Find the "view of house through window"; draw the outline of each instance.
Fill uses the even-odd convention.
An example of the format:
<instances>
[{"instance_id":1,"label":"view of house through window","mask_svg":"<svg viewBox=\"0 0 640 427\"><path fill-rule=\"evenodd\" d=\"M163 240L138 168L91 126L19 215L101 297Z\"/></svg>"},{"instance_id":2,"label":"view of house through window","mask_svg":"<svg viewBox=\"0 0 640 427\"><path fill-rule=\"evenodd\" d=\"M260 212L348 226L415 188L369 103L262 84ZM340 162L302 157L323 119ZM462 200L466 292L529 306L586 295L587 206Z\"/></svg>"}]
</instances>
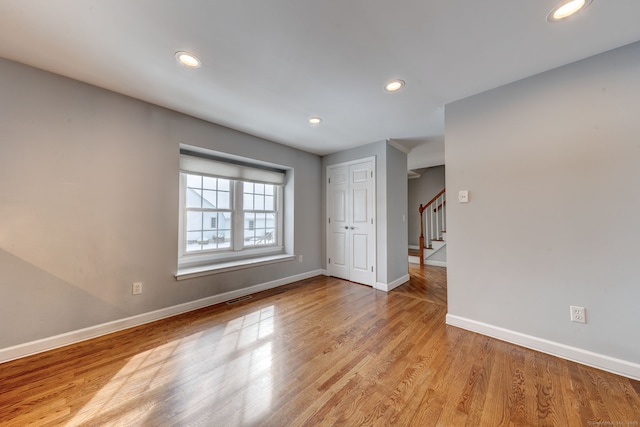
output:
<instances>
[{"instance_id":1,"label":"view of house through window","mask_svg":"<svg viewBox=\"0 0 640 427\"><path fill-rule=\"evenodd\" d=\"M185 252L190 252L231 247L232 217L232 199L231 195L232 181L228 180L193 174L186 174L185 206L186 210L186 242Z\"/></svg>"},{"instance_id":2,"label":"view of house through window","mask_svg":"<svg viewBox=\"0 0 640 427\"><path fill-rule=\"evenodd\" d=\"M244 237L245 246L267 245L275 243L274 233L276 224L275 193L275 186L270 184L252 183L245 182L243 185Z\"/></svg>"}]
</instances>

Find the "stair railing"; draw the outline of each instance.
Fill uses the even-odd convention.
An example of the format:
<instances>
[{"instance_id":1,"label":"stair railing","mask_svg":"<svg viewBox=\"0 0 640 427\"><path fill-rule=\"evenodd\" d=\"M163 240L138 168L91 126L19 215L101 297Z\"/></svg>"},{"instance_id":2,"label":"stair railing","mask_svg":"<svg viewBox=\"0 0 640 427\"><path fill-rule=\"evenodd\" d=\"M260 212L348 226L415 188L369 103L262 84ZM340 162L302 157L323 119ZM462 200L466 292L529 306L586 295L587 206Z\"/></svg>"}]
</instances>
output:
<instances>
[{"instance_id":1,"label":"stair railing","mask_svg":"<svg viewBox=\"0 0 640 427\"><path fill-rule=\"evenodd\" d=\"M446 189L443 189L424 206L421 204L419 208L420 218L420 237L419 241L420 249L420 264L424 265L424 248L432 248L432 242L435 240L442 240L443 236L442 232L446 229ZM426 221L422 213L426 210ZM425 227L426 229L426 242L425 239Z\"/></svg>"}]
</instances>

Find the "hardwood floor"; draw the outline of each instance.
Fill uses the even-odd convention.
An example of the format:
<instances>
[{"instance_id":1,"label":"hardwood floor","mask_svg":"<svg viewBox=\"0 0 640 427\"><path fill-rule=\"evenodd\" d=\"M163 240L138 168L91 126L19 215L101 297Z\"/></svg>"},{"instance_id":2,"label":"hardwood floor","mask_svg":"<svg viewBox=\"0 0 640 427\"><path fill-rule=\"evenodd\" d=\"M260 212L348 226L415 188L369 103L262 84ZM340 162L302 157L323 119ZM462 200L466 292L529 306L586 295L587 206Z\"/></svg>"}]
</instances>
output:
<instances>
[{"instance_id":1,"label":"hardwood floor","mask_svg":"<svg viewBox=\"0 0 640 427\"><path fill-rule=\"evenodd\" d=\"M411 280L388 294L363 286L330 277L316 277L255 295L250 299L231 305L223 304L0 365L0 426L225 426L248 425L281 426L369 425L430 426L640 426L640 386L637 382L445 325L446 303L446 274L444 268L411 266Z\"/></svg>"}]
</instances>

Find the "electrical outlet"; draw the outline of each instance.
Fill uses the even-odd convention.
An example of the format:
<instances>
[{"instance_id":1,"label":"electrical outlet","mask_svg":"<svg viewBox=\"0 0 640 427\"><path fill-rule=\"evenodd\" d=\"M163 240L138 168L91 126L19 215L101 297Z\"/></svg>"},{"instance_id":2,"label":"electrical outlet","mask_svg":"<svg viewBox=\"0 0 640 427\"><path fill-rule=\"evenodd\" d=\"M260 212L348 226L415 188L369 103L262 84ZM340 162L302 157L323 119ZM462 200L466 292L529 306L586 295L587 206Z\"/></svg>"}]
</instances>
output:
<instances>
[{"instance_id":1,"label":"electrical outlet","mask_svg":"<svg viewBox=\"0 0 640 427\"><path fill-rule=\"evenodd\" d=\"M586 312L584 307L574 306L570 306L571 316L571 321L574 322L582 323L586 323Z\"/></svg>"},{"instance_id":2,"label":"electrical outlet","mask_svg":"<svg viewBox=\"0 0 640 427\"><path fill-rule=\"evenodd\" d=\"M142 293L142 282L136 282L132 284L132 293L133 295L137 295Z\"/></svg>"}]
</instances>

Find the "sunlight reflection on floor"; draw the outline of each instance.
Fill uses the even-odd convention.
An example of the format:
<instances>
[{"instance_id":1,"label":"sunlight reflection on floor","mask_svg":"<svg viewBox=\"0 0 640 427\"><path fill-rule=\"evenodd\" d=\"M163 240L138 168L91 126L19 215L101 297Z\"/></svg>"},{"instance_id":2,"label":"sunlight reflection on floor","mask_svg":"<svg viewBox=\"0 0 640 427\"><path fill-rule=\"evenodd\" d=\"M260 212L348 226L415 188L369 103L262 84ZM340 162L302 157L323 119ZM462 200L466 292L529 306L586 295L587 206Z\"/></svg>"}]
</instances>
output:
<instances>
[{"instance_id":1,"label":"sunlight reflection on floor","mask_svg":"<svg viewBox=\"0 0 640 427\"><path fill-rule=\"evenodd\" d=\"M77 427L89 424L96 424L96 420L108 419L111 425L141 425L152 414L156 405L173 404L175 419L165 421L179 423L184 420L194 421L193 416L203 417L200 421L210 418L224 419L231 424L253 424L269 411L272 400L272 353L275 306L269 306L227 322L221 335L205 331L172 341L134 356L113 376L73 418L67 425ZM162 396L155 393L169 382L180 383L180 396ZM171 358L176 353L188 352L194 361L205 358L211 362L207 370L202 370L202 364L188 362L190 358Z\"/></svg>"},{"instance_id":2,"label":"sunlight reflection on floor","mask_svg":"<svg viewBox=\"0 0 640 427\"><path fill-rule=\"evenodd\" d=\"M180 345L181 340L176 340L139 354L135 356L95 394L91 401L82 408L66 426L78 426L90 424L95 417L107 417L113 425L131 425L142 422L153 405L131 405L131 402L123 401L122 396L139 396L144 392L163 386L172 380L171 367L165 367L165 362ZM84 408L100 408L99 413L88 411Z\"/></svg>"}]
</instances>

